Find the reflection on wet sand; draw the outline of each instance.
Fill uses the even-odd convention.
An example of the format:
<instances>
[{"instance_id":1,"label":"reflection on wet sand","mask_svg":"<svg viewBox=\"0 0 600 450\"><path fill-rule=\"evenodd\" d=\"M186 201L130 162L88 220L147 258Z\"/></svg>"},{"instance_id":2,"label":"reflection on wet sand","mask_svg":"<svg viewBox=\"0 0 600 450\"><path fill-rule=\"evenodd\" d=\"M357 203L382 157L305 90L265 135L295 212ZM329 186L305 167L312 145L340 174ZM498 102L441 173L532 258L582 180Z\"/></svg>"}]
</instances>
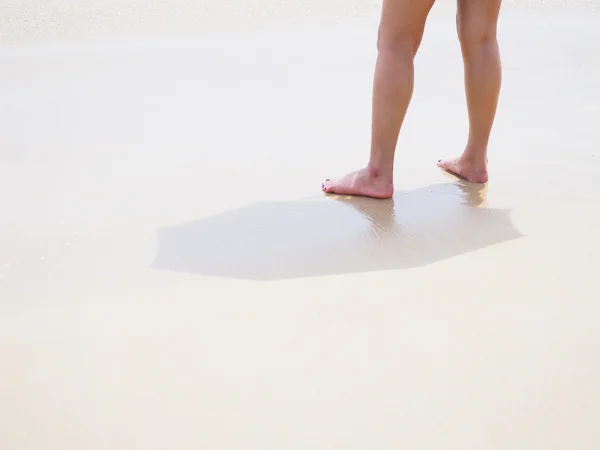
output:
<instances>
[{"instance_id":1,"label":"reflection on wet sand","mask_svg":"<svg viewBox=\"0 0 600 450\"><path fill-rule=\"evenodd\" d=\"M388 234L394 230L399 230L399 224L396 219L395 206L394 198L385 200L381 200L375 201L369 198L352 196L331 195L330 198L352 207L371 223L373 235L382 237ZM458 198L462 197L463 204L473 207L480 207L484 205L487 191L487 184L473 184L459 180L451 186L458 188L460 192L457 191ZM435 190L431 187L430 193Z\"/></svg>"},{"instance_id":2,"label":"reflection on wet sand","mask_svg":"<svg viewBox=\"0 0 600 450\"><path fill-rule=\"evenodd\" d=\"M383 201L357 197L333 196L329 198L291 202L263 202L184 225L160 229L158 235L158 253L154 264L155 268L214 276L263 280L273 280L409 268L431 264L448 258L522 237L511 223L508 210L485 208L485 186L456 182L436 185L405 192L398 192L393 199Z\"/></svg>"}]
</instances>

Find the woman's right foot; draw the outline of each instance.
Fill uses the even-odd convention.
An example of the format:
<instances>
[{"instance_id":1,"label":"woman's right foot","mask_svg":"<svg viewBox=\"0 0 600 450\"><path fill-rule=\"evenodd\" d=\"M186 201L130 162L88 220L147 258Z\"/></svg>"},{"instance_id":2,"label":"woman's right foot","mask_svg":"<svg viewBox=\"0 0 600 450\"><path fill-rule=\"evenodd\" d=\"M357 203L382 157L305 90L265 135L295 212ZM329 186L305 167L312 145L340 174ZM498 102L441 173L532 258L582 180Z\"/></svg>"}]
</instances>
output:
<instances>
[{"instance_id":1,"label":"woman's right foot","mask_svg":"<svg viewBox=\"0 0 600 450\"><path fill-rule=\"evenodd\" d=\"M438 160L437 166L443 170L460 178L473 183L479 183L483 184L488 182L487 164L483 163L476 163L465 158L461 157L447 160Z\"/></svg>"},{"instance_id":2,"label":"woman's right foot","mask_svg":"<svg viewBox=\"0 0 600 450\"><path fill-rule=\"evenodd\" d=\"M387 199L392 197L394 191L393 180L391 177L387 177L377 174L369 168L366 168L361 170L351 173L337 180L333 180L327 179L322 185L322 190L327 193L333 194L361 196L379 199Z\"/></svg>"}]
</instances>

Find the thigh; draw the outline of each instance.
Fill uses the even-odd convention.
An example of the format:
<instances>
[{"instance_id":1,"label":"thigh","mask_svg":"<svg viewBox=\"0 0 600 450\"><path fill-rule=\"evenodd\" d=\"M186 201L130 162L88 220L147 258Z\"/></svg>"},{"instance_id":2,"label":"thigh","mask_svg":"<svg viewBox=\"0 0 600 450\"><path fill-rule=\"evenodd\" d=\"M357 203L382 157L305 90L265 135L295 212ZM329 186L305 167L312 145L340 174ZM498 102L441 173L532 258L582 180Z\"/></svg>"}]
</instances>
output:
<instances>
[{"instance_id":1,"label":"thigh","mask_svg":"<svg viewBox=\"0 0 600 450\"><path fill-rule=\"evenodd\" d=\"M422 35L427 17L436 0L383 0L382 14L380 26L380 37L403 37L418 38Z\"/></svg>"},{"instance_id":2,"label":"thigh","mask_svg":"<svg viewBox=\"0 0 600 450\"><path fill-rule=\"evenodd\" d=\"M497 27L502 0L458 0L457 21L459 32L465 32L469 34L487 34L491 33L495 34Z\"/></svg>"}]
</instances>

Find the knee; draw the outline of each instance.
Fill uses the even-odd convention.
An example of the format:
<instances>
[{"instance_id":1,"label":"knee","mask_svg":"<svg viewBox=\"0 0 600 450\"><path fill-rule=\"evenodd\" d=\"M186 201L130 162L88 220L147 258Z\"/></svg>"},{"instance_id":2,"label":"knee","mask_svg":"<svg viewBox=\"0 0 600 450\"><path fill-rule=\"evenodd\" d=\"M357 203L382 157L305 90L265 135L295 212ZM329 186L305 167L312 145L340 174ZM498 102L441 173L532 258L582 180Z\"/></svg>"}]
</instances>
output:
<instances>
[{"instance_id":1,"label":"knee","mask_svg":"<svg viewBox=\"0 0 600 450\"><path fill-rule=\"evenodd\" d=\"M464 51L469 51L470 49L474 49L486 44L495 44L497 40L497 30L496 21L492 22L482 17L462 17L457 14L457 30L460 43Z\"/></svg>"},{"instance_id":2,"label":"knee","mask_svg":"<svg viewBox=\"0 0 600 450\"><path fill-rule=\"evenodd\" d=\"M415 55L421 42L423 32L416 30L402 30L388 29L385 27L380 26L378 33L377 48L378 52L404 53L409 52Z\"/></svg>"}]
</instances>

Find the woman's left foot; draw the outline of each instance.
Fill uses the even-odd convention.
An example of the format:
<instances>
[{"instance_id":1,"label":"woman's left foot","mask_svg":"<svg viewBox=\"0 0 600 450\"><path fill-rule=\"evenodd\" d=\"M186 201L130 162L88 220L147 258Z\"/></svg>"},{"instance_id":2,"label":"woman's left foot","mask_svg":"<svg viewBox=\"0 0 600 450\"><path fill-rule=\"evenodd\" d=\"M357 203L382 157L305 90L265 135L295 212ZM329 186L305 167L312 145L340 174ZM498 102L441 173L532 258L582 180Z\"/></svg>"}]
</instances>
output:
<instances>
[{"instance_id":1,"label":"woman's left foot","mask_svg":"<svg viewBox=\"0 0 600 450\"><path fill-rule=\"evenodd\" d=\"M474 163L461 157L447 160L438 160L437 166L443 170L460 178L473 183L487 183L488 179L487 164Z\"/></svg>"}]
</instances>

